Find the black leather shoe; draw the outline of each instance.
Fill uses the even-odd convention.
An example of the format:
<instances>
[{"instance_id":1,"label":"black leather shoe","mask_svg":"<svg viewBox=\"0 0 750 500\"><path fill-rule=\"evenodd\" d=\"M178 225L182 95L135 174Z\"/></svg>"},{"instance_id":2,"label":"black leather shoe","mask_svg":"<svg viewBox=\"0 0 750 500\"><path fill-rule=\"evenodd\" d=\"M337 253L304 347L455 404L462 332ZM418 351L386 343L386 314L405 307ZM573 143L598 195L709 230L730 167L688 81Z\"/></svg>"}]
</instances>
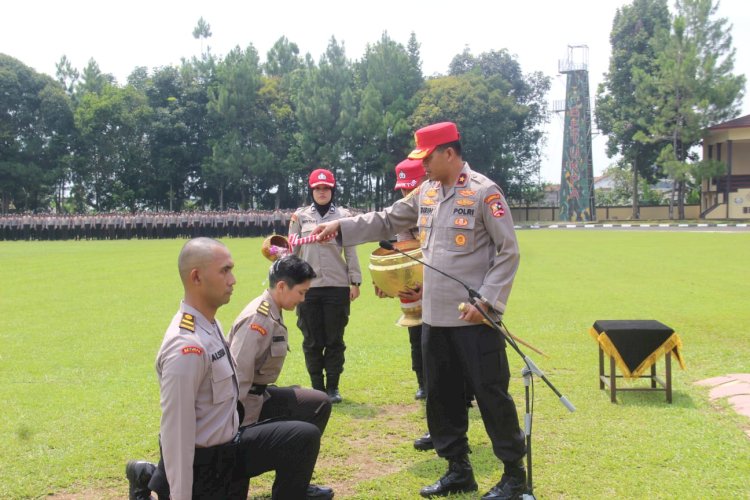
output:
<instances>
[{"instance_id":1,"label":"black leather shoe","mask_svg":"<svg viewBox=\"0 0 750 500\"><path fill-rule=\"evenodd\" d=\"M467 455L463 455L449 460L449 466L447 472L435 483L420 490L420 495L424 497L442 496L446 496L452 493L463 493L477 491L478 487L473 474L473 470Z\"/></svg>"},{"instance_id":2,"label":"black leather shoe","mask_svg":"<svg viewBox=\"0 0 750 500\"><path fill-rule=\"evenodd\" d=\"M155 464L144 461L138 461L130 460L126 466L126 476L129 482L129 500L152 500L151 491L147 486L156 468Z\"/></svg>"},{"instance_id":3,"label":"black leather shoe","mask_svg":"<svg viewBox=\"0 0 750 500\"><path fill-rule=\"evenodd\" d=\"M422 386L419 386L419 387L415 394L415 399L418 400L422 400L426 399L426 392Z\"/></svg>"},{"instance_id":4,"label":"black leather shoe","mask_svg":"<svg viewBox=\"0 0 750 500\"><path fill-rule=\"evenodd\" d=\"M333 489L329 487L310 484L307 489L306 496L307 499L333 499L334 495Z\"/></svg>"},{"instance_id":5,"label":"black leather shoe","mask_svg":"<svg viewBox=\"0 0 750 500\"><path fill-rule=\"evenodd\" d=\"M420 451L426 451L434 449L434 444L432 440L429 431L422 436L414 441L414 448Z\"/></svg>"},{"instance_id":6,"label":"black leather shoe","mask_svg":"<svg viewBox=\"0 0 750 500\"><path fill-rule=\"evenodd\" d=\"M330 402L334 404L342 402L343 399L337 387L334 389L328 389L327 392L329 399Z\"/></svg>"},{"instance_id":7,"label":"black leather shoe","mask_svg":"<svg viewBox=\"0 0 750 500\"><path fill-rule=\"evenodd\" d=\"M512 475L508 473L504 473L500 481L483 496L481 500L508 500L521 499L526 489L526 480L525 469L520 469L520 472L514 470Z\"/></svg>"}]
</instances>

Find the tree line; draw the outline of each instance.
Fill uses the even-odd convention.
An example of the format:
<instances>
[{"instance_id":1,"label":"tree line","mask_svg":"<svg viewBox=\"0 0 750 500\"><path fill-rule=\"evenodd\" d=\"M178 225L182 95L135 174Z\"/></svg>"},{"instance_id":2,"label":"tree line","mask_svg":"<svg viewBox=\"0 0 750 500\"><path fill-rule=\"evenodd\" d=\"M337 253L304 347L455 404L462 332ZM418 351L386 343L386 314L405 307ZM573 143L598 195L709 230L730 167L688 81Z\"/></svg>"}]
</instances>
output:
<instances>
[{"instance_id":1,"label":"tree line","mask_svg":"<svg viewBox=\"0 0 750 500\"><path fill-rule=\"evenodd\" d=\"M92 59L80 73L63 55L56 67L56 78L38 73L12 57L0 53L0 106L3 122L0 132L0 191L3 211L50 211L62 213L162 210L285 208L300 206L307 199L307 175L321 166L334 171L338 185L337 202L357 207L382 207L395 199L393 167L413 148L413 130L434 121L456 121L462 131L466 154L474 166L502 184L511 198L525 196L529 186L538 185L541 128L547 119L545 98L550 79L538 73L524 74L517 59L504 50L473 55L468 49L453 58L448 74L425 78L421 71L420 46L413 33L405 46L385 34L356 61L347 58L344 46L332 37L324 54L316 62L309 53L302 57L296 44L281 36L262 60L252 44L217 58L207 46L199 58L183 59L179 67L135 68L121 86ZM203 40L211 36L210 25L201 18L192 35Z\"/></svg>"},{"instance_id":2,"label":"tree line","mask_svg":"<svg viewBox=\"0 0 750 500\"><path fill-rule=\"evenodd\" d=\"M726 165L718 161L700 157L695 148L700 145L705 128L737 116L744 94L746 76L733 74L735 53L732 43L731 26L726 18L715 18L719 3L712 0L676 0L673 14L668 10L667 0L635 0L617 11L610 36L611 52L609 69L597 91L595 116L599 128L607 137L607 154L618 159L615 167L631 174L632 218L638 219L639 194L657 179L668 178L674 184L669 202L671 216L674 203L678 204L678 218L684 218L684 202L689 196L686 192L699 190L702 179L726 173ZM646 185L638 179L647 179Z\"/></svg>"},{"instance_id":3,"label":"tree line","mask_svg":"<svg viewBox=\"0 0 750 500\"><path fill-rule=\"evenodd\" d=\"M413 33L405 45L384 34L354 61L334 36L318 61L282 36L262 59L252 44L218 58L207 45L200 56L182 60L179 66L134 69L122 86L92 60L80 72L63 56L56 66L56 78L40 74L8 55L0 54L0 211L48 211L68 213L292 208L307 202L307 174L320 166L334 171L338 183L337 202L354 207L379 208L395 200L393 168L413 146L413 130L444 119L458 123L467 160L503 187L510 203L527 205L543 198L539 176L550 78L539 72L524 73L517 58L503 49L475 55L468 49L454 56L445 75L423 76L419 43ZM616 160L615 167L632 173L633 218L637 218L643 182L666 178L674 181L673 197L681 211L686 192L699 186L701 179L726 172L724 163L699 159L696 148L706 127L738 115L744 93L745 75L734 75L734 51L728 20L716 17L718 3L711 0L677 0L672 14L665 0L635 0L619 9L612 23L610 66L595 98L596 125L607 138L608 155ZM192 35L203 42L211 37L210 25L201 17Z\"/></svg>"}]
</instances>

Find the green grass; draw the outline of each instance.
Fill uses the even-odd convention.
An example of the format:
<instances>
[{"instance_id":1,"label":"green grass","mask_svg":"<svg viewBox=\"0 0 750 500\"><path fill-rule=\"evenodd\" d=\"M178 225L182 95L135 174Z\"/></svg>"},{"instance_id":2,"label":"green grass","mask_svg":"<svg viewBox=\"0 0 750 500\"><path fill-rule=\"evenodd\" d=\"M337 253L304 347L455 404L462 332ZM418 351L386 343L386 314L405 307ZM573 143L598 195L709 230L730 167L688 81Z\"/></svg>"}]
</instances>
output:
<instances>
[{"instance_id":1,"label":"green grass","mask_svg":"<svg viewBox=\"0 0 750 500\"><path fill-rule=\"evenodd\" d=\"M553 383L578 409L569 414L543 382L536 379L533 438L535 491L538 498L749 498L750 441L743 431L750 423L723 403L709 403L706 388L693 385L694 381L728 373L750 372L750 306L750 233L626 232L622 231L519 231L522 261L505 320L510 330L551 355L549 360L526 350ZM153 364L164 330L182 297L175 261L183 240L98 242L0 242L0 399L4 404L0 426L0 498L38 498L61 491L76 497L127 497L123 467L128 458L156 459L159 416L158 388ZM346 402L335 407L323 444L315 481L335 486L338 498L418 498L417 491L443 473L446 463L431 453L416 453L410 443L425 430L422 405L413 400L415 382L410 367L407 331L394 325L399 313L396 301L376 299L370 286L363 286L361 298L353 304L347 335L347 359L341 387ZM673 327L682 337L688 369L673 371L674 404L666 404L662 393L619 393L616 406L597 385L598 348L586 331L596 319L657 319ZM235 257L238 282L232 302L218 312L226 330L245 304L263 290L268 263L260 255L260 239L225 240ZM490 488L500 474L476 408L471 412L472 459L481 491ZM286 313L293 345L279 383L308 385L294 313ZM508 350L513 376L511 391L522 415L523 390L520 359ZM251 481L253 495L269 494L271 475ZM359 247L363 268L373 245Z\"/></svg>"}]
</instances>

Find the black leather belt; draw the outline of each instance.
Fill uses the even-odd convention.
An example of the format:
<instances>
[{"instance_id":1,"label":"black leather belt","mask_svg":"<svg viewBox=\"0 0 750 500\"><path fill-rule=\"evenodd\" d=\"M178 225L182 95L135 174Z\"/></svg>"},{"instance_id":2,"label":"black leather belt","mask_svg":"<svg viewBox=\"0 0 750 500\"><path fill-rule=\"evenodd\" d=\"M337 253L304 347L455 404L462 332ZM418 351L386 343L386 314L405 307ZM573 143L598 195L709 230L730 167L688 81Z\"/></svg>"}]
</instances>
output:
<instances>
[{"instance_id":1,"label":"black leather belt","mask_svg":"<svg viewBox=\"0 0 750 500\"><path fill-rule=\"evenodd\" d=\"M263 395L266 390L267 385L266 384L260 385L262 384L253 384L250 388L248 392L248 394L257 395Z\"/></svg>"}]
</instances>

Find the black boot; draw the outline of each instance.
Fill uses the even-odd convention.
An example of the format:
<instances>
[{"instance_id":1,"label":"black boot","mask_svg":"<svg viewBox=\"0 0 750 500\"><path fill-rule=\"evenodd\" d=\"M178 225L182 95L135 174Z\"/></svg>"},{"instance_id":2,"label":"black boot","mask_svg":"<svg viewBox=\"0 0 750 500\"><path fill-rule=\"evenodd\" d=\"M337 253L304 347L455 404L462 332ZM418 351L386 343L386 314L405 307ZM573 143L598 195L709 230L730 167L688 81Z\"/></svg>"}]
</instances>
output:
<instances>
[{"instance_id":1,"label":"black boot","mask_svg":"<svg viewBox=\"0 0 750 500\"><path fill-rule=\"evenodd\" d=\"M426 399L426 392L424 388L423 379L422 373L416 372L416 374L418 385L418 389L415 394L415 399L417 400L421 400Z\"/></svg>"},{"instance_id":2,"label":"black boot","mask_svg":"<svg viewBox=\"0 0 750 500\"><path fill-rule=\"evenodd\" d=\"M334 404L342 402L343 399L338 389L340 374L333 374L327 373L327 382L326 391L329 397L330 402Z\"/></svg>"},{"instance_id":3,"label":"black boot","mask_svg":"<svg viewBox=\"0 0 750 500\"><path fill-rule=\"evenodd\" d=\"M504 462L504 472L499 482L482 497L482 500L507 500L520 499L526 490L526 473L522 459L515 462Z\"/></svg>"},{"instance_id":4,"label":"black boot","mask_svg":"<svg viewBox=\"0 0 750 500\"><path fill-rule=\"evenodd\" d=\"M310 376L312 388L326 393L325 388L324 377L322 373L311 373Z\"/></svg>"},{"instance_id":5,"label":"black boot","mask_svg":"<svg viewBox=\"0 0 750 500\"><path fill-rule=\"evenodd\" d=\"M334 494L333 489L329 487L310 484L307 489L306 494L306 499L311 499L328 500L333 498Z\"/></svg>"},{"instance_id":6,"label":"black boot","mask_svg":"<svg viewBox=\"0 0 750 500\"><path fill-rule=\"evenodd\" d=\"M476 491L478 487L474 477L472 467L467 455L461 455L457 457L449 458L449 466L447 472L435 483L420 490L420 495L424 497L441 496L445 496L454 493L462 493Z\"/></svg>"},{"instance_id":7,"label":"black boot","mask_svg":"<svg viewBox=\"0 0 750 500\"><path fill-rule=\"evenodd\" d=\"M420 451L425 451L429 450L434 449L434 444L432 440L429 431L420 437L416 439L413 444L414 448Z\"/></svg>"},{"instance_id":8,"label":"black boot","mask_svg":"<svg viewBox=\"0 0 750 500\"><path fill-rule=\"evenodd\" d=\"M156 468L155 464L144 461L138 461L130 460L126 466L126 476L129 482L129 500L152 500L151 491L147 486Z\"/></svg>"}]
</instances>

